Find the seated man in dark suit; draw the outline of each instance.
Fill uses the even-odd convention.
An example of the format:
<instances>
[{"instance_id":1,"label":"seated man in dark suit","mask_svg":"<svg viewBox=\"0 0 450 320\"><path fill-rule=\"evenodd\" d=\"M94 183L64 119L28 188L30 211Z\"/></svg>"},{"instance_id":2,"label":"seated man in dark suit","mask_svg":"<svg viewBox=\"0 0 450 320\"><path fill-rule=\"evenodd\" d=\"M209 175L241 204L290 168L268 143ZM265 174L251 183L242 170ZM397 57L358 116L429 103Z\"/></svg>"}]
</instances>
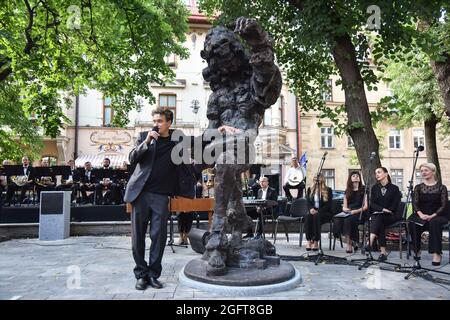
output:
<instances>
[{"instance_id":1,"label":"seated man in dark suit","mask_svg":"<svg viewBox=\"0 0 450 320\"><path fill-rule=\"evenodd\" d=\"M269 179L266 177L260 177L260 183L261 187L258 191L257 199L270 200L277 201L278 196L275 190L269 186ZM257 233L256 236L253 235L252 230L248 230L247 235L243 238L258 238L262 236L262 222L260 218L260 210L272 210L269 208L265 208L257 207L257 211L248 211L247 214L253 219L258 219Z\"/></svg>"},{"instance_id":2,"label":"seated man in dark suit","mask_svg":"<svg viewBox=\"0 0 450 320\"><path fill-rule=\"evenodd\" d=\"M24 156L22 159L23 171L23 175L17 176L20 183L13 182L10 178L7 186L7 190L6 201L5 206L9 206L12 200L15 191L20 191L20 197L18 201L20 205L24 201L27 190L34 190L34 174L32 166L30 165L28 157Z\"/></svg>"},{"instance_id":3,"label":"seated man in dark suit","mask_svg":"<svg viewBox=\"0 0 450 320\"><path fill-rule=\"evenodd\" d=\"M89 162L85 162L85 169L84 173L80 178L80 191L82 195L82 203L85 204L89 202L88 200L87 191L95 191L96 183L98 182L97 179L92 171L92 167L91 162L87 161Z\"/></svg>"},{"instance_id":4,"label":"seated man in dark suit","mask_svg":"<svg viewBox=\"0 0 450 320\"><path fill-rule=\"evenodd\" d=\"M62 175L61 182L60 184L56 186L55 190L58 191L72 191L71 196L71 201L75 200L77 196L77 192L79 188L79 183L81 179L80 174L79 176L79 171L77 171L75 165L75 161L72 159L68 161L67 165L70 166L70 175Z\"/></svg>"},{"instance_id":5,"label":"seated man in dark suit","mask_svg":"<svg viewBox=\"0 0 450 320\"><path fill-rule=\"evenodd\" d=\"M101 174L102 179L97 182L95 187L96 189L96 195L97 199L96 200L97 204L118 204L120 201L120 187L117 181L114 177L114 170L110 166L110 158L104 158L103 163L103 167L97 171ZM104 197L103 193L104 189L106 192Z\"/></svg>"}]
</instances>

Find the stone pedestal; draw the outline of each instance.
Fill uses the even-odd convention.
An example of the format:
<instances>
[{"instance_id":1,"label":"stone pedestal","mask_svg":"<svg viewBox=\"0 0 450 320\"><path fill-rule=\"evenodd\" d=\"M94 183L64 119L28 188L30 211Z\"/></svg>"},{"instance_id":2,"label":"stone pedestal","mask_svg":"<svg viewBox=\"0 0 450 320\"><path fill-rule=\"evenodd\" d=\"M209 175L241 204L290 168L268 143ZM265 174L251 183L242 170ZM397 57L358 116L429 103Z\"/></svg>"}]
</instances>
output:
<instances>
[{"instance_id":1,"label":"stone pedestal","mask_svg":"<svg viewBox=\"0 0 450 320\"><path fill-rule=\"evenodd\" d=\"M40 198L40 209L39 232L39 240L61 240L70 237L70 213L71 191L42 191Z\"/></svg>"},{"instance_id":2,"label":"stone pedestal","mask_svg":"<svg viewBox=\"0 0 450 320\"><path fill-rule=\"evenodd\" d=\"M251 268L247 269L235 268L228 268L226 275L212 277L206 275L207 261L200 259L194 259L187 263L187 264L180 273L179 278L182 284L196 289L217 294L229 296L252 296L288 290L295 288L301 283L301 274L291 264L281 261L278 266L275 263L263 269Z\"/></svg>"}]
</instances>

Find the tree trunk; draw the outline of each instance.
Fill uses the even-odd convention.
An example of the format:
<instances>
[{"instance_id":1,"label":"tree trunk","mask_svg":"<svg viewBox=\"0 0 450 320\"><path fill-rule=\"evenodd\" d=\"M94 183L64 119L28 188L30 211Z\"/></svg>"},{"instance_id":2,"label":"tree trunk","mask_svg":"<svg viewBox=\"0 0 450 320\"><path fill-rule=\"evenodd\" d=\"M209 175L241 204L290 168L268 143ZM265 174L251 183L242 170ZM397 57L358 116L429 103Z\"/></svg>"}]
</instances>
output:
<instances>
[{"instance_id":1,"label":"tree trunk","mask_svg":"<svg viewBox=\"0 0 450 320\"><path fill-rule=\"evenodd\" d=\"M436 78L443 98L447 117L450 122L450 54L446 53L442 55L445 57L445 61L440 62L431 60L431 65Z\"/></svg>"},{"instance_id":2,"label":"tree trunk","mask_svg":"<svg viewBox=\"0 0 450 320\"><path fill-rule=\"evenodd\" d=\"M8 68L4 69L4 70L0 72L0 82L1 82L7 78L12 72L12 69L11 68Z\"/></svg>"},{"instance_id":3,"label":"tree trunk","mask_svg":"<svg viewBox=\"0 0 450 320\"><path fill-rule=\"evenodd\" d=\"M382 165L379 156L379 143L372 126L370 113L364 87L364 82L357 64L355 47L354 47L348 34L342 36L335 38L336 43L332 51L333 56L340 73L342 79L345 96L345 106L348 119L348 124L351 126L359 123L363 126L351 129L349 133L353 140L358 159L362 170L365 182L370 186L375 182L374 177L374 170ZM369 160L372 152L376 152L373 160Z\"/></svg>"},{"instance_id":4,"label":"tree trunk","mask_svg":"<svg viewBox=\"0 0 450 320\"><path fill-rule=\"evenodd\" d=\"M440 181L441 179L441 173L439 161L438 154L436 139L436 128L438 121L437 117L433 114L432 118L424 122L425 132L426 149L427 161L436 165L437 170L436 171L436 179Z\"/></svg>"}]
</instances>

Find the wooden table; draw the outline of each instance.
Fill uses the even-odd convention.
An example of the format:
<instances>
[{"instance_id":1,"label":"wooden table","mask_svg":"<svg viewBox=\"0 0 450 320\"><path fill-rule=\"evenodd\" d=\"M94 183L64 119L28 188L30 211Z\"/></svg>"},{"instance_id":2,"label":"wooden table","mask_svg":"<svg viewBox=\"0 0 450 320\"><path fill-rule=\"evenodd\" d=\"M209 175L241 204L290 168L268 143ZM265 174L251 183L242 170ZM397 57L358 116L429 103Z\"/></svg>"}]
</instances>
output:
<instances>
[{"instance_id":1,"label":"wooden table","mask_svg":"<svg viewBox=\"0 0 450 320\"><path fill-rule=\"evenodd\" d=\"M212 215L214 210L215 200L214 198L201 198L193 199L181 197L176 197L174 198L170 198L169 207L169 212L183 212L204 211L208 211L208 229L210 228L212 221ZM126 212L131 214L132 210L132 206L129 202L126 205Z\"/></svg>"}]
</instances>

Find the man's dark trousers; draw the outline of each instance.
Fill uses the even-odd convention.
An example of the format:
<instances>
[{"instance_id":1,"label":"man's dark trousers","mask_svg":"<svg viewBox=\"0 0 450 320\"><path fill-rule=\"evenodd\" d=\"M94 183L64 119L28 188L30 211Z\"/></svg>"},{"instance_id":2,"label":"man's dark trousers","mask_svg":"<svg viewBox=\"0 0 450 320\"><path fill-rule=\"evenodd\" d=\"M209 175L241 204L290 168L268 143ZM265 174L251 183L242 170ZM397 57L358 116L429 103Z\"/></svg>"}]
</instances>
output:
<instances>
[{"instance_id":1,"label":"man's dark trousers","mask_svg":"<svg viewBox=\"0 0 450 320\"><path fill-rule=\"evenodd\" d=\"M161 262L165 248L167 235L168 203L168 196L147 191L144 189L132 204L133 208L131 220L132 224L132 252L136 264L134 271L136 279L150 277L158 278L161 274L162 268ZM147 227L150 220L150 236L151 242L149 260L148 265L145 259L145 240Z\"/></svg>"}]
</instances>

